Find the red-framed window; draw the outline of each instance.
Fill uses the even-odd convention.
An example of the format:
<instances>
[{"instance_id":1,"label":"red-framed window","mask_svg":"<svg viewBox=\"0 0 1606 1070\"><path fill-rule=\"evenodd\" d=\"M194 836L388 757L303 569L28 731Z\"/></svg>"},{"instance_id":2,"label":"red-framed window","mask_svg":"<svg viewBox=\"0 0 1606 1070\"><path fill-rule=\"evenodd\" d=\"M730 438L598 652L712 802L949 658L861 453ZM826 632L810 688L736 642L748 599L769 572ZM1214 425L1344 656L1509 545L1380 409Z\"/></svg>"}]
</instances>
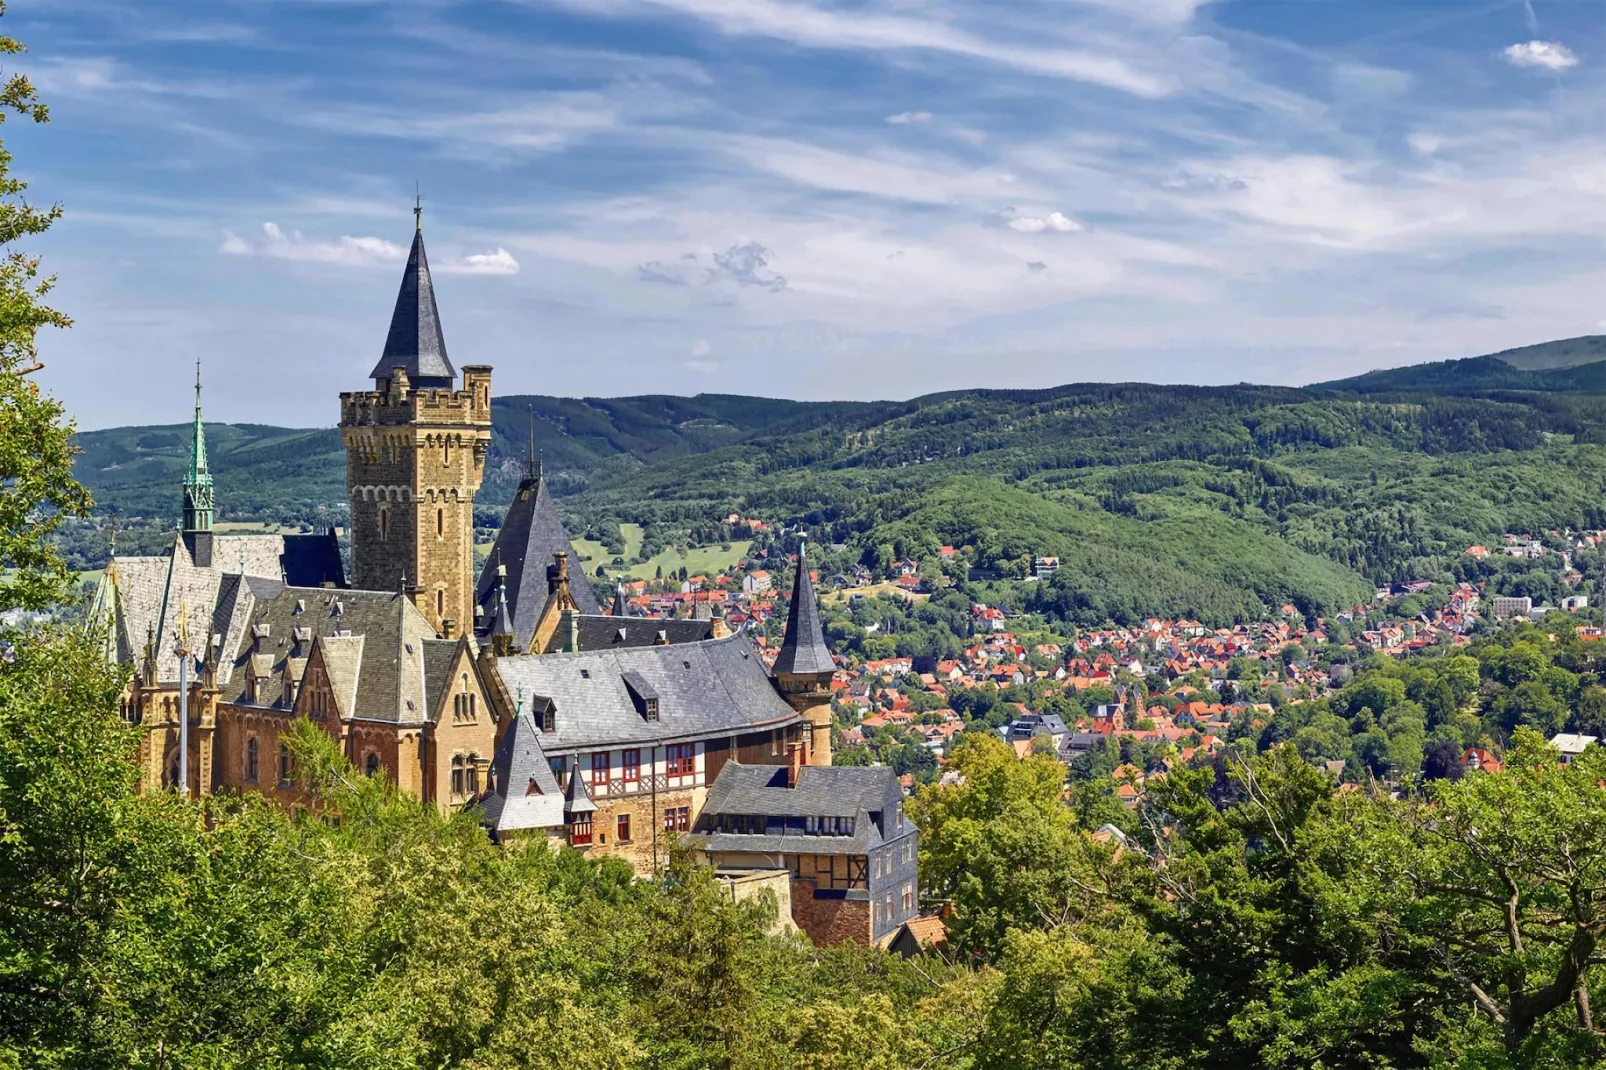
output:
<instances>
[{"instance_id":1,"label":"red-framed window","mask_svg":"<svg viewBox=\"0 0 1606 1070\"><path fill-rule=\"evenodd\" d=\"M592 825L591 814L574 814L569 829L569 841L571 845L589 845L592 841Z\"/></svg>"},{"instance_id":2,"label":"red-framed window","mask_svg":"<svg viewBox=\"0 0 1606 1070\"><path fill-rule=\"evenodd\" d=\"M626 843L631 842L631 815L627 813L620 813L617 818L617 842L622 843Z\"/></svg>"},{"instance_id":3,"label":"red-framed window","mask_svg":"<svg viewBox=\"0 0 1606 1070\"><path fill-rule=\"evenodd\" d=\"M666 775L671 777L678 776L695 776L695 744L686 744L671 744L666 747Z\"/></svg>"},{"instance_id":4,"label":"red-framed window","mask_svg":"<svg viewBox=\"0 0 1606 1070\"><path fill-rule=\"evenodd\" d=\"M605 791L610 777L610 752L597 752L592 754L592 783L593 789L600 792Z\"/></svg>"},{"instance_id":5,"label":"red-framed window","mask_svg":"<svg viewBox=\"0 0 1606 1070\"><path fill-rule=\"evenodd\" d=\"M621 778L624 782L631 783L639 781L640 771L640 749L627 749L622 751L621 758Z\"/></svg>"},{"instance_id":6,"label":"red-framed window","mask_svg":"<svg viewBox=\"0 0 1606 1070\"><path fill-rule=\"evenodd\" d=\"M663 827L666 832L684 832L690 830L690 809L687 805L679 807L666 807L663 813Z\"/></svg>"}]
</instances>

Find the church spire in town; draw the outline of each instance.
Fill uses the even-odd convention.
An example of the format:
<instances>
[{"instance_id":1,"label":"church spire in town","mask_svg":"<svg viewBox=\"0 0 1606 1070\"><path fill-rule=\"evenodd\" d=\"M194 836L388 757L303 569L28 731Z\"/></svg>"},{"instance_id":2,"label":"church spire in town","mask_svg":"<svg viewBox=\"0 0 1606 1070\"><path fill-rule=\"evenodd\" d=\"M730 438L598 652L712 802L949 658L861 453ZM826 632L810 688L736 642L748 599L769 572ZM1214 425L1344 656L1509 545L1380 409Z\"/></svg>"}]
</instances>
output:
<instances>
[{"instance_id":1,"label":"church spire in town","mask_svg":"<svg viewBox=\"0 0 1606 1070\"><path fill-rule=\"evenodd\" d=\"M186 532L211 532L213 525L214 503L214 487L207 461L202 413L200 363L196 361L195 403L189 465L183 489L182 530Z\"/></svg>"}]
</instances>

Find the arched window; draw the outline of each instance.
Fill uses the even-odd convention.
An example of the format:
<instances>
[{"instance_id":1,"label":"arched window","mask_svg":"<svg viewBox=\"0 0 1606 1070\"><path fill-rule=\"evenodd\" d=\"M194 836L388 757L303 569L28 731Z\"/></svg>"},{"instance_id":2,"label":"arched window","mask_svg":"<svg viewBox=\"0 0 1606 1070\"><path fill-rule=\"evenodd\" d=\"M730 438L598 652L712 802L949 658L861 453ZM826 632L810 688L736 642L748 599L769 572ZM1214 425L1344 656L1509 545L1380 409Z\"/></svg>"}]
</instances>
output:
<instances>
[{"instance_id":1,"label":"arched window","mask_svg":"<svg viewBox=\"0 0 1606 1070\"><path fill-rule=\"evenodd\" d=\"M475 795L479 794L478 756L471 754L468 758L465 769L467 790L467 794Z\"/></svg>"},{"instance_id":2,"label":"arched window","mask_svg":"<svg viewBox=\"0 0 1606 1070\"><path fill-rule=\"evenodd\" d=\"M257 783L259 778L260 750L258 740L254 737L247 739L245 751L245 779L247 783Z\"/></svg>"},{"instance_id":3,"label":"arched window","mask_svg":"<svg viewBox=\"0 0 1606 1070\"><path fill-rule=\"evenodd\" d=\"M288 786L292 784L294 779L294 759L287 744L281 742L278 749L278 781L281 786Z\"/></svg>"},{"instance_id":4,"label":"arched window","mask_svg":"<svg viewBox=\"0 0 1606 1070\"><path fill-rule=\"evenodd\" d=\"M444 508L437 508L437 537L443 537L444 533Z\"/></svg>"},{"instance_id":5,"label":"arched window","mask_svg":"<svg viewBox=\"0 0 1606 1070\"><path fill-rule=\"evenodd\" d=\"M171 759L166 778L166 782L165 786L170 789L176 789L180 783L180 770L178 756L175 754Z\"/></svg>"},{"instance_id":6,"label":"arched window","mask_svg":"<svg viewBox=\"0 0 1606 1070\"><path fill-rule=\"evenodd\" d=\"M381 506L378 515L378 521L379 535L382 540L388 538L390 522L389 511L387 507Z\"/></svg>"},{"instance_id":7,"label":"arched window","mask_svg":"<svg viewBox=\"0 0 1606 1070\"><path fill-rule=\"evenodd\" d=\"M451 773L451 793L455 796L461 796L464 791L464 760L461 755L457 755L452 758Z\"/></svg>"},{"instance_id":8,"label":"arched window","mask_svg":"<svg viewBox=\"0 0 1606 1070\"><path fill-rule=\"evenodd\" d=\"M377 754L370 752L367 756L364 765L364 770L367 776L372 777L377 775L380 770L380 761Z\"/></svg>"}]
</instances>

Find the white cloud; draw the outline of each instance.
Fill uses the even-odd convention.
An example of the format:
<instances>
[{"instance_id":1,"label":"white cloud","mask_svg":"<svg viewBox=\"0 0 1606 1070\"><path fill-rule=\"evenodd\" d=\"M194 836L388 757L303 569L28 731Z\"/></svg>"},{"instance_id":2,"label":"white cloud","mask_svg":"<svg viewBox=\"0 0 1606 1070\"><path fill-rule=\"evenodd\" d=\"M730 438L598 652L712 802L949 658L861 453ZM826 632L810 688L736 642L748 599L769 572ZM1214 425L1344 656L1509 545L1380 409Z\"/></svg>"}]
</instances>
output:
<instances>
[{"instance_id":1,"label":"white cloud","mask_svg":"<svg viewBox=\"0 0 1606 1070\"><path fill-rule=\"evenodd\" d=\"M1407 143L1414 152L1424 156L1431 156L1444 146L1444 139L1438 135L1419 132L1415 132L1407 136Z\"/></svg>"},{"instance_id":2,"label":"white cloud","mask_svg":"<svg viewBox=\"0 0 1606 1070\"><path fill-rule=\"evenodd\" d=\"M458 259L448 259L433 269L443 273L491 275L513 275L519 273L520 265L511 253L499 246L493 253L471 254Z\"/></svg>"},{"instance_id":3,"label":"white cloud","mask_svg":"<svg viewBox=\"0 0 1606 1070\"><path fill-rule=\"evenodd\" d=\"M1525 68L1537 68L1557 72L1576 66L1579 60L1572 51L1559 42L1533 41L1511 45L1503 51L1503 55L1512 65Z\"/></svg>"},{"instance_id":4,"label":"white cloud","mask_svg":"<svg viewBox=\"0 0 1606 1070\"><path fill-rule=\"evenodd\" d=\"M404 263L408 255L405 248L384 238L346 235L334 240L308 238L297 230L286 232L276 223L270 221L262 224L263 239L253 243L228 230L223 230L223 239L218 248L219 253L238 256L256 256L295 261L315 262L357 267L387 266ZM494 252L438 259L431 266L437 274L511 275L518 273L520 266L514 255L499 246Z\"/></svg>"},{"instance_id":5,"label":"white cloud","mask_svg":"<svg viewBox=\"0 0 1606 1070\"><path fill-rule=\"evenodd\" d=\"M694 341L689 349L692 356L697 358L706 357L710 351L710 344L704 339L699 338Z\"/></svg>"},{"instance_id":6,"label":"white cloud","mask_svg":"<svg viewBox=\"0 0 1606 1070\"><path fill-rule=\"evenodd\" d=\"M275 222L262 223L263 240L252 243L227 230L218 252L230 255L253 255L288 260L330 263L346 266L371 266L399 263L406 260L406 250L384 238L343 236L334 241L308 239L298 231L284 232Z\"/></svg>"},{"instance_id":7,"label":"white cloud","mask_svg":"<svg viewBox=\"0 0 1606 1070\"><path fill-rule=\"evenodd\" d=\"M887 116L885 121L890 124L900 125L911 124L922 124L929 123L932 118L931 113L926 111L907 111Z\"/></svg>"},{"instance_id":8,"label":"white cloud","mask_svg":"<svg viewBox=\"0 0 1606 1070\"><path fill-rule=\"evenodd\" d=\"M900 49L933 51L979 59L1026 72L1096 84L1148 98L1167 95L1174 85L1171 77L1139 69L1122 58L1099 52L1024 47L987 40L943 22L778 0L562 0L593 15L601 11L624 15L665 9L710 23L728 35L769 37L808 47L877 51ZM1183 0L1169 1L1150 6L1173 16L1192 5Z\"/></svg>"},{"instance_id":9,"label":"white cloud","mask_svg":"<svg viewBox=\"0 0 1606 1070\"><path fill-rule=\"evenodd\" d=\"M1023 233L1036 233L1048 231L1063 233L1076 232L1084 229L1083 225L1055 210L1044 217L1032 217L1024 216L1012 218L1005 224L1009 229Z\"/></svg>"}]
</instances>

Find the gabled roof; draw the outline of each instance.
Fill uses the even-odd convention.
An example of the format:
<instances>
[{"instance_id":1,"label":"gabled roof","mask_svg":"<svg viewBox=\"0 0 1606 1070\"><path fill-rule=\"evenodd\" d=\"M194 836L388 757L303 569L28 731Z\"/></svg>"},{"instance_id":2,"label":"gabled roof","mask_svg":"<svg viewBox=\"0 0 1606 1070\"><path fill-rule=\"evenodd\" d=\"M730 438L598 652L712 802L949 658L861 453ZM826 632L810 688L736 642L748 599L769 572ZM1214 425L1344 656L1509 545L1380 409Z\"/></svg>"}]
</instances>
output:
<instances>
[{"instance_id":1,"label":"gabled roof","mask_svg":"<svg viewBox=\"0 0 1606 1070\"><path fill-rule=\"evenodd\" d=\"M749 765L733 761L726 762L709 793L691 841L709 851L741 853L861 855L913 832L912 821L901 831L883 828L870 815L881 812L883 824L902 795L895 771L888 767L801 767L796 787L788 787L788 769L783 766ZM809 834L803 820L812 817L853 817L853 833L845 836ZM722 815L759 816L767 819L764 833L717 832L717 819Z\"/></svg>"},{"instance_id":2,"label":"gabled roof","mask_svg":"<svg viewBox=\"0 0 1606 1070\"><path fill-rule=\"evenodd\" d=\"M806 545L799 543L797 571L790 602L785 636L773 668L774 673L834 673L835 666L824 638L818 608L806 559Z\"/></svg>"},{"instance_id":3,"label":"gabled roof","mask_svg":"<svg viewBox=\"0 0 1606 1070\"><path fill-rule=\"evenodd\" d=\"M570 592L582 614L600 616L604 615L589 582L579 572L579 561L539 471L521 482L506 513L477 585L476 604L484 608L484 627L489 627L496 611L498 565L505 567L508 606L511 612L516 649L527 650L549 596L548 576L556 552L566 552L570 568Z\"/></svg>"},{"instance_id":4,"label":"gabled roof","mask_svg":"<svg viewBox=\"0 0 1606 1070\"><path fill-rule=\"evenodd\" d=\"M540 733L528 712L521 712L503 736L492 763L494 788L480 804L484 823L497 832L561 826L564 819L564 796L552 773L549 761L540 744Z\"/></svg>"},{"instance_id":5,"label":"gabled roof","mask_svg":"<svg viewBox=\"0 0 1606 1070\"><path fill-rule=\"evenodd\" d=\"M578 650L593 651L630 647L683 644L703 641L715 637L711 620L581 615L578 621ZM571 579L571 593L576 589Z\"/></svg>"},{"instance_id":6,"label":"gabled roof","mask_svg":"<svg viewBox=\"0 0 1606 1070\"><path fill-rule=\"evenodd\" d=\"M630 746L737 733L798 722L798 714L781 699L747 637L739 635L682 645L636 647L593 652L557 653L497 658L496 668L509 694L531 703L539 697L553 702L555 731L544 736L543 747L551 754L619 745ZM636 673L659 697L659 721L647 722L638 712L625 680L625 673Z\"/></svg>"},{"instance_id":7,"label":"gabled roof","mask_svg":"<svg viewBox=\"0 0 1606 1070\"><path fill-rule=\"evenodd\" d=\"M450 386L456 372L448 359L420 228L416 231L402 279L382 355L370 374L371 379L389 379L395 366L403 366L414 386Z\"/></svg>"}]
</instances>

